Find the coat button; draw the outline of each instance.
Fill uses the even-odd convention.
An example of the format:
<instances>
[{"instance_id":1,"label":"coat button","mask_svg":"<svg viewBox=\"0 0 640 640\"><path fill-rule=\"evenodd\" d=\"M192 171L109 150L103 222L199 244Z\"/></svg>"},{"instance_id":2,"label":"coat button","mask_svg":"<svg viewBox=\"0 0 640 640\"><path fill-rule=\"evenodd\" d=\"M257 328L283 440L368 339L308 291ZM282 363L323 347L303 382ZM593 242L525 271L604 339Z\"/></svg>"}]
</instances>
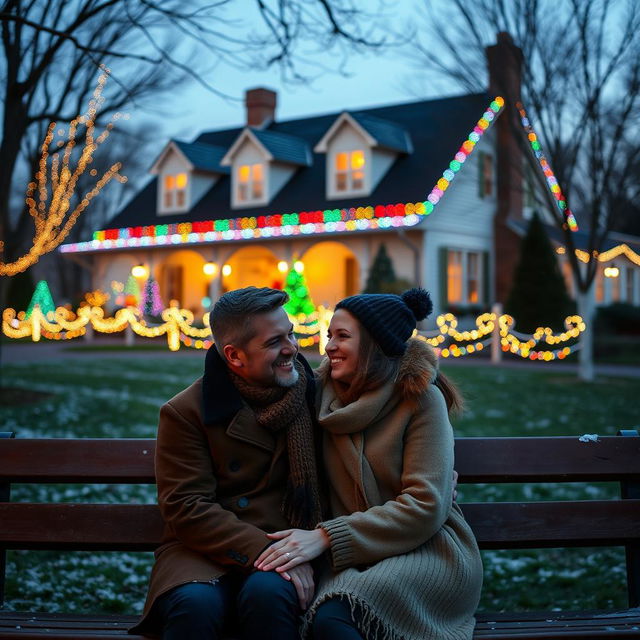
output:
<instances>
[{"instance_id":1,"label":"coat button","mask_svg":"<svg viewBox=\"0 0 640 640\"><path fill-rule=\"evenodd\" d=\"M238 499L237 504L240 508L245 508L247 507L249 503L249 499L246 497L242 497Z\"/></svg>"},{"instance_id":2,"label":"coat button","mask_svg":"<svg viewBox=\"0 0 640 640\"><path fill-rule=\"evenodd\" d=\"M230 462L229 466L229 470L232 472L236 472L240 470L241 464L238 460L234 460Z\"/></svg>"}]
</instances>

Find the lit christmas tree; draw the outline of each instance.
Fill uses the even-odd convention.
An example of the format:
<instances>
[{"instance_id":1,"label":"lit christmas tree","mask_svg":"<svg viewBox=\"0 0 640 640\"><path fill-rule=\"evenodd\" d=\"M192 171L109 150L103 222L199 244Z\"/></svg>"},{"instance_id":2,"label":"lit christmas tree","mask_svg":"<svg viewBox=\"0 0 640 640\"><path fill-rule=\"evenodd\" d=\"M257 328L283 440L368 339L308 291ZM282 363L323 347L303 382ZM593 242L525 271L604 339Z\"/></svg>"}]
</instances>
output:
<instances>
[{"instance_id":1,"label":"lit christmas tree","mask_svg":"<svg viewBox=\"0 0 640 640\"><path fill-rule=\"evenodd\" d=\"M130 275L127 281L124 292L125 296L125 300L124 301L126 306L138 306L140 298L140 290L139 285L136 279L133 275Z\"/></svg>"},{"instance_id":2,"label":"lit christmas tree","mask_svg":"<svg viewBox=\"0 0 640 640\"><path fill-rule=\"evenodd\" d=\"M140 307L144 315L157 316L161 313L164 307L160 296L158 283L151 275L144 284L140 306Z\"/></svg>"},{"instance_id":3,"label":"lit christmas tree","mask_svg":"<svg viewBox=\"0 0 640 640\"><path fill-rule=\"evenodd\" d=\"M296 261L286 277L284 290L288 293L290 299L284 306L286 312L296 317L302 315L310 315L315 311L315 307L311 299L307 285L303 274L304 266L302 262Z\"/></svg>"},{"instance_id":4,"label":"lit christmas tree","mask_svg":"<svg viewBox=\"0 0 640 640\"><path fill-rule=\"evenodd\" d=\"M41 312L46 316L50 312L55 311L55 305L50 290L46 281L41 279L37 284L29 305L25 315L26 319L30 317L33 311L34 306L38 304Z\"/></svg>"}]
</instances>

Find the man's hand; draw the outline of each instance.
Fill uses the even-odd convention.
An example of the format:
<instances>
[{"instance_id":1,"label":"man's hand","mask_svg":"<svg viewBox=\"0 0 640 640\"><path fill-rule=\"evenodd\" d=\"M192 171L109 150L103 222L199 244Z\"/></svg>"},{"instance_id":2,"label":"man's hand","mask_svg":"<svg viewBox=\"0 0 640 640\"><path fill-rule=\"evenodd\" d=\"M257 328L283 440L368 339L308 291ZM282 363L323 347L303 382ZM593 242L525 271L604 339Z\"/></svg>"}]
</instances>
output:
<instances>
[{"instance_id":1,"label":"man's hand","mask_svg":"<svg viewBox=\"0 0 640 640\"><path fill-rule=\"evenodd\" d=\"M276 542L264 550L254 563L255 568L265 571L275 570L281 573L286 572L295 567L312 560L322 554L331 545L328 535L321 527L313 530L291 529L268 534L267 537Z\"/></svg>"},{"instance_id":2,"label":"man's hand","mask_svg":"<svg viewBox=\"0 0 640 640\"><path fill-rule=\"evenodd\" d=\"M299 565L282 574L285 579L289 579L295 587L301 609L305 612L314 597L315 589L314 576L312 566L307 562Z\"/></svg>"}]
</instances>

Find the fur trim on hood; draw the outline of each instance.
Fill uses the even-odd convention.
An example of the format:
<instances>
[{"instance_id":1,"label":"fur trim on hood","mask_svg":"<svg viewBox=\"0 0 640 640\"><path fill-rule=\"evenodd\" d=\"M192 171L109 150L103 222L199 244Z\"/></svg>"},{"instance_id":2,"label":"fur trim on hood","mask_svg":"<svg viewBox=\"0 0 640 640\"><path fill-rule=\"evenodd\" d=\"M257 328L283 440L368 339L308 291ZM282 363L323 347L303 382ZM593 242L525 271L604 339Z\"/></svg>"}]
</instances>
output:
<instances>
[{"instance_id":1,"label":"fur trim on hood","mask_svg":"<svg viewBox=\"0 0 640 640\"><path fill-rule=\"evenodd\" d=\"M406 399L420 395L427 389L429 384L434 382L438 373L438 359L436 353L429 344L422 340L414 338L407 341L407 348L400 361L400 366L396 381L396 385Z\"/></svg>"},{"instance_id":2,"label":"fur trim on hood","mask_svg":"<svg viewBox=\"0 0 640 640\"><path fill-rule=\"evenodd\" d=\"M407 343L407 348L404 354L400 358L400 364L396 381L396 386L405 398L409 399L419 396L427 389L429 384L434 382L438 373L438 357L432 347L424 341L416 338L410 338ZM322 380L326 380L330 373L329 357L325 357L316 370L316 375Z\"/></svg>"}]
</instances>

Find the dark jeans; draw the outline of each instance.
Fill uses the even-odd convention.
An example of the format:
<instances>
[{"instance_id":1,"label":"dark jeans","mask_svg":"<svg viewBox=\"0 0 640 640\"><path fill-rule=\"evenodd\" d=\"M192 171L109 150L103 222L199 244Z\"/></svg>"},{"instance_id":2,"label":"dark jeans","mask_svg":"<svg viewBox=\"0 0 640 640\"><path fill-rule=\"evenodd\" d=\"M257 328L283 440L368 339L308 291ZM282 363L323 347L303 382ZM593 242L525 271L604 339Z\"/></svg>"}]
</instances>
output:
<instances>
[{"instance_id":1,"label":"dark jeans","mask_svg":"<svg viewBox=\"0 0 640 640\"><path fill-rule=\"evenodd\" d=\"M365 640L359 632L352 618L350 608L348 604L339 598L333 598L326 601L318 607L312 626L314 640Z\"/></svg>"},{"instance_id":2,"label":"dark jeans","mask_svg":"<svg viewBox=\"0 0 640 640\"><path fill-rule=\"evenodd\" d=\"M151 614L163 629L162 640L219 640L230 622L240 633L240 637L247 640L299 640L300 607L294 586L275 572L255 572L247 577L225 576L214 583L189 583L175 588L160 597L155 603Z\"/></svg>"}]
</instances>

